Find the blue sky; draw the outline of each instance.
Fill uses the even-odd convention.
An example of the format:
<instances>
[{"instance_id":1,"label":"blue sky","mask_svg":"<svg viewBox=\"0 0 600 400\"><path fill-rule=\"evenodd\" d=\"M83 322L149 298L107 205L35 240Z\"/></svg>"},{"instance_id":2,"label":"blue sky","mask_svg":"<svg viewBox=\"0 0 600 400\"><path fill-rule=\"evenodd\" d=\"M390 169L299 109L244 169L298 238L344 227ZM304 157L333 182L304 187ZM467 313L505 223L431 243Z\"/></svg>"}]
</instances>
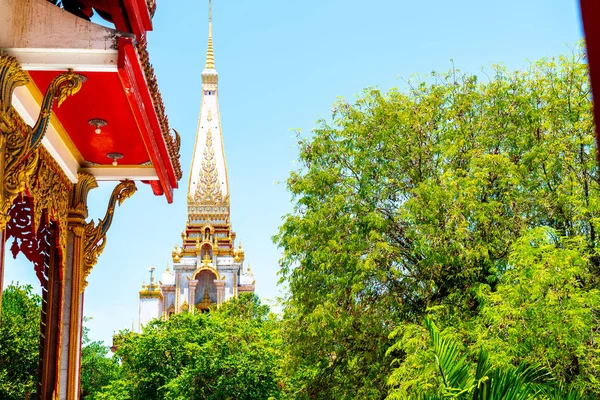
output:
<instances>
[{"instance_id":1,"label":"blue sky","mask_svg":"<svg viewBox=\"0 0 600 400\"><path fill-rule=\"evenodd\" d=\"M308 134L319 117L326 117L336 97L342 96L351 101L364 87L375 86L385 91L396 86L402 87L410 75L450 69L452 58L456 67L465 72L479 73L482 67L501 62L510 69L525 68L528 61L564 53L581 38L578 1L540 0L490 2L466 0L460 2L377 0L234 1L213 0L213 31L216 65L219 76L219 99L231 194L232 224L245 249L246 257L256 276L257 292L263 299L279 296L277 272L280 253L271 240L282 220L292 207L284 182L297 156L296 141L292 129L297 128ZM153 30L149 35L149 48L171 125L182 134L182 163L184 176L170 206L163 197L153 197L150 187L138 182L138 192L117 210L105 250L90 276L85 296L85 315L94 318L88 323L92 339L110 342L113 331L137 325L139 291L143 279L148 280L148 269L152 264L161 272L171 260L171 252L185 226L187 181L200 103L201 72L204 67L207 30L207 0L159 0ZM32 267L21 255L16 261L7 255L4 282L18 281L38 286ZM90 194L90 217L103 217L113 184L103 184Z\"/></svg>"}]
</instances>

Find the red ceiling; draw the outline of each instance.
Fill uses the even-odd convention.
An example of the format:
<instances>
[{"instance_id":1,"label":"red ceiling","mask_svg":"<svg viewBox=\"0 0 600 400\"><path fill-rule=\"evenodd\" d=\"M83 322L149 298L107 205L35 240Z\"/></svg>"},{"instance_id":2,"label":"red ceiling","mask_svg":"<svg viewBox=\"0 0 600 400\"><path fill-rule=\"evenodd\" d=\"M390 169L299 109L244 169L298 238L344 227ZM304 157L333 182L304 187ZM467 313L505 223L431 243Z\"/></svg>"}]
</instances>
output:
<instances>
[{"instance_id":1,"label":"red ceiling","mask_svg":"<svg viewBox=\"0 0 600 400\"><path fill-rule=\"evenodd\" d=\"M113 161L105 156L112 152L121 153L124 157L119 160L119 164L138 165L149 161L149 156L119 77L119 73L115 72L82 72L87 79L78 93L64 101L59 109L54 105L54 111L82 156L86 161L100 164L109 164ZM59 71L28 71L43 95L52 79L62 72ZM87 121L95 118L104 119L108 124L100 129L103 131L99 134L94 133L94 128Z\"/></svg>"}]
</instances>

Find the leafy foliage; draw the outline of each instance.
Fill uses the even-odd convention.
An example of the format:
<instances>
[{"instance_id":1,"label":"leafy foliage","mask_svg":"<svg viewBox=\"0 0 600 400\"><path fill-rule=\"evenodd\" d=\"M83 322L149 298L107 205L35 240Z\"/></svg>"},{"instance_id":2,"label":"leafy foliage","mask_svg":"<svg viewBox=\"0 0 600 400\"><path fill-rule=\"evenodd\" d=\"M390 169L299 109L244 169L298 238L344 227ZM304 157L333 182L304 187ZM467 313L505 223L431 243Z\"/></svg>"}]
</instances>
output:
<instances>
[{"instance_id":1,"label":"leafy foliage","mask_svg":"<svg viewBox=\"0 0 600 400\"><path fill-rule=\"evenodd\" d=\"M98 394L95 399L113 398L134 399L265 399L277 395L279 390L277 380L280 341L277 326L277 321L255 295L242 294L238 299L231 300L218 309L206 314L185 313L172 316L168 321L156 320L147 326L142 334L124 334L116 354L122 363L122 379L112 382L110 387L105 388L107 393Z\"/></svg>"},{"instance_id":2,"label":"leafy foliage","mask_svg":"<svg viewBox=\"0 0 600 400\"><path fill-rule=\"evenodd\" d=\"M466 356L460 356L457 344L440 334L436 325L427 317L424 322L430 334L433 353L440 383L438 390L424 391L412 397L429 399L440 398L447 398L481 400L525 400L534 398L552 389L552 379L550 373L540 365L528 365L522 364L515 368L507 367L503 369L493 368L488 358L488 352L482 349L479 353L474 376L469 373L473 370L469 364Z\"/></svg>"},{"instance_id":3,"label":"leafy foliage","mask_svg":"<svg viewBox=\"0 0 600 400\"><path fill-rule=\"evenodd\" d=\"M598 278L590 272L595 269L589 258L586 244L581 237L572 238L559 238L554 231L543 227L529 232L516 242L509 257L510 269L503 275L496 291L482 290L482 305L477 338L473 339L491 349L495 349L495 363L500 364L510 362L540 363L547 366L559 382L565 385L576 383L594 393L600 393L600 387L596 379L600 371L600 357L598 357L600 293L595 282Z\"/></svg>"},{"instance_id":4,"label":"leafy foliage","mask_svg":"<svg viewBox=\"0 0 600 400\"><path fill-rule=\"evenodd\" d=\"M103 391L103 387L108 385L119 377L119 365L116 359L108 356L110 348L104 345L102 341L91 341L88 336L89 330L84 324L83 331L81 363L81 378L80 376L81 395L82 399L93 398L95 394ZM89 319L84 318L84 322Z\"/></svg>"},{"instance_id":5,"label":"leafy foliage","mask_svg":"<svg viewBox=\"0 0 600 400\"><path fill-rule=\"evenodd\" d=\"M289 288L284 325L284 341L290 344L285 362L292 398L385 398L389 393L403 399L419 387L436 385L426 360L427 332L420 321L428 313L448 327L444 333L457 340L457 350L467 350L472 357L475 347L503 344L501 353L489 355L494 365L516 366L523 360L551 363L551 373L558 381L588 380L588 389L600 394L594 381L597 325L595 296L599 259L595 254L598 243L597 220L600 213L595 147L587 70L580 50L568 56L532 63L527 71L509 72L497 65L486 82L454 69L445 74L433 73L428 80L409 82L407 93L394 89L386 94L370 88L351 105L342 99L335 104L331 121L321 120L310 139L299 139L301 169L292 173L287 182L296 210L287 216L274 241L284 250L280 278ZM499 318L511 319L515 327L526 313L533 319L525 293L519 296L521 308L511 314L505 294L516 296L523 287L515 285L514 274L544 268L534 257L522 258L517 243L525 243L530 228L546 227L569 243L579 242L578 253L556 265L552 278L540 274L539 291L564 281L562 294L535 303L539 319L533 332L521 323L514 331L492 316L500 306L506 311ZM571 309L559 324L557 312L565 305ZM539 336L545 324L554 321L551 334ZM586 370L568 368L572 363L591 366ZM557 250L555 258L568 255ZM541 316L546 305L551 312Z\"/></svg>"},{"instance_id":6,"label":"leafy foliage","mask_svg":"<svg viewBox=\"0 0 600 400\"><path fill-rule=\"evenodd\" d=\"M598 227L600 220L599 181L587 69L580 49L566 56L532 63L526 71L509 72L497 65L487 80L455 70L408 82L407 91L366 89L353 105L341 99L334 106L331 120L321 120L310 138L299 138L301 168L291 174L287 184L295 204L274 239L283 251L279 278L289 289L282 320L275 318L256 296L243 295L208 314L180 314L150 323L140 335L125 331L118 334L116 359L108 359L102 343L86 343L82 365L82 388L89 399L442 399L579 399L600 397L599 302L600 261ZM31 373L28 330L34 325L36 341L39 322L26 318L40 300L31 300L30 289L14 290L13 305L3 309L0 343L0 383L13 382L0 387L0 398L24 398ZM18 354L26 354L22 368L7 369Z\"/></svg>"},{"instance_id":7,"label":"leafy foliage","mask_svg":"<svg viewBox=\"0 0 600 400\"><path fill-rule=\"evenodd\" d=\"M6 287L2 295L2 308L0 326L0 398L9 400L14 399L34 398L36 392L38 361L38 354L40 327L41 297L33 292L33 288L29 285L12 284Z\"/></svg>"}]
</instances>

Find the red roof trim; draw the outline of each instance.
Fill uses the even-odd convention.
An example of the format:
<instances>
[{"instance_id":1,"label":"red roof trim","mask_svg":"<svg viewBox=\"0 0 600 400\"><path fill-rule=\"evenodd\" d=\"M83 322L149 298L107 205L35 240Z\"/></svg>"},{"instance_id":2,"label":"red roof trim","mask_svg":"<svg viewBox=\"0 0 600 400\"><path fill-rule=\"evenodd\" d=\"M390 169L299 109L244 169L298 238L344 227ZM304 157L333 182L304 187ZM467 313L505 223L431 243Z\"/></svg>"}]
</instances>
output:
<instances>
[{"instance_id":1,"label":"red roof trim","mask_svg":"<svg viewBox=\"0 0 600 400\"><path fill-rule=\"evenodd\" d=\"M152 30L152 24L146 0L125 0L124 4L132 32L135 34L138 40L142 39L146 32Z\"/></svg>"},{"instance_id":2,"label":"red roof trim","mask_svg":"<svg viewBox=\"0 0 600 400\"><path fill-rule=\"evenodd\" d=\"M119 75L128 99L153 165L156 171L168 202L173 203L173 189L177 183L169 179L174 176L173 168L154 107L149 89L132 40L128 38L119 38L118 70Z\"/></svg>"}]
</instances>

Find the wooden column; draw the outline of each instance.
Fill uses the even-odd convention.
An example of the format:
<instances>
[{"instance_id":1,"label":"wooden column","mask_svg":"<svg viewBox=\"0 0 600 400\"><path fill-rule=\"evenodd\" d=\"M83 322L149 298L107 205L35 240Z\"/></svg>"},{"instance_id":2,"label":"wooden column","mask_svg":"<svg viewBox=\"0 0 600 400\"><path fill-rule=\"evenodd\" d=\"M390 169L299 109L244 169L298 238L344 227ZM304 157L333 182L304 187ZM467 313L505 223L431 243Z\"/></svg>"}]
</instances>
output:
<instances>
[{"instance_id":1,"label":"wooden column","mask_svg":"<svg viewBox=\"0 0 600 400\"><path fill-rule=\"evenodd\" d=\"M41 326L40 349L40 360L38 370L38 391L37 395L38 399L49 400L53 400L58 386L58 361L60 341L60 318L62 298L62 284L60 274L60 259L58 249L57 229L55 224L51 224L50 230L48 251L45 259L47 278L47 287L43 289L43 296Z\"/></svg>"},{"instance_id":2,"label":"wooden column","mask_svg":"<svg viewBox=\"0 0 600 400\"><path fill-rule=\"evenodd\" d=\"M56 162L41 145L52 114L52 107L56 101L60 105L67 97L77 93L85 81L84 77L69 70L56 76L50 83L43 98L39 115L33 126L29 126L12 106L12 98L15 88L29 83L28 73L24 72L15 57L0 55L0 232L5 240L10 234L16 239L11 249L15 255L20 251L32 262L43 289L42 313L40 327L40 342L37 399L56 399L60 385L61 329L63 306L63 284L67 235L67 217L68 199L72 186ZM24 193L36 201L23 201ZM15 213L21 213L19 220L12 217L11 210ZM13 223L12 232L8 229L9 223Z\"/></svg>"},{"instance_id":3,"label":"wooden column","mask_svg":"<svg viewBox=\"0 0 600 400\"><path fill-rule=\"evenodd\" d=\"M58 398L62 400L74 400L79 398L80 388L80 368L83 314L84 269L86 234L85 235L86 219L88 215L87 200L89 191L97 187L97 183L92 175L86 174L79 174L79 180L72 192L68 217L68 230L66 256L65 281L65 292L62 317L62 336L63 340L60 367L60 392Z\"/></svg>"},{"instance_id":4,"label":"wooden column","mask_svg":"<svg viewBox=\"0 0 600 400\"><path fill-rule=\"evenodd\" d=\"M85 221L88 215L87 202L87 197L90 190L97 187L97 183L92 175L80 173L78 182L74 187L72 191L68 215L68 231L66 251L65 282L66 286L65 299L63 304L62 327L63 338L62 353L60 361L60 390L58 394L58 399L73 400L79 399L80 384L81 334L83 318L83 300L87 277L96 263L106 244L106 235L112 223L114 216L115 207L129 197L137 190L132 181L124 181L118 184L113 191L104 218L97 223Z\"/></svg>"}]
</instances>

